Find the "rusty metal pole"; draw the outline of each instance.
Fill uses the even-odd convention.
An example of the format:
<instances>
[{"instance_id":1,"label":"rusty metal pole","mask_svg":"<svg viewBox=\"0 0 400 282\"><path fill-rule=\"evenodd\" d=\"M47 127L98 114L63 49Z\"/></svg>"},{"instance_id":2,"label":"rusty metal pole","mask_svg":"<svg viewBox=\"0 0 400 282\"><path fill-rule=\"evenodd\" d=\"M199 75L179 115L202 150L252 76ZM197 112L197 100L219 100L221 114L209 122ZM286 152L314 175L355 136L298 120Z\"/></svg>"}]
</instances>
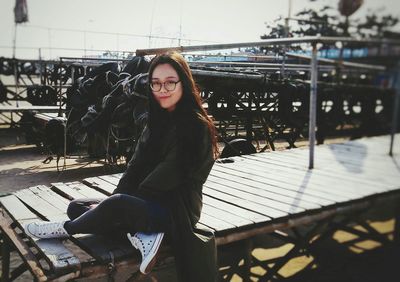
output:
<instances>
[{"instance_id":1,"label":"rusty metal pole","mask_svg":"<svg viewBox=\"0 0 400 282\"><path fill-rule=\"evenodd\" d=\"M317 47L317 43L312 43L311 70L311 74L310 97L309 121L309 169L314 169L314 158L315 136L316 121L317 107L317 80L318 74Z\"/></svg>"},{"instance_id":2,"label":"rusty metal pole","mask_svg":"<svg viewBox=\"0 0 400 282\"><path fill-rule=\"evenodd\" d=\"M395 86L394 84L395 90L395 95L394 108L392 120L392 124L391 135L390 144L389 155L393 157L393 154L394 136L397 130L398 126L399 113L400 93L400 61L397 66L396 74L395 79Z\"/></svg>"},{"instance_id":3,"label":"rusty metal pole","mask_svg":"<svg viewBox=\"0 0 400 282\"><path fill-rule=\"evenodd\" d=\"M18 63L16 57L16 47L17 33L17 29L18 25L16 21L15 24L14 34L13 43L13 51L12 55L13 61L14 70L15 88L15 92L16 106L18 109L19 105L19 84L18 80L19 78L18 67ZM11 112L11 124L14 125L13 114L13 112Z\"/></svg>"},{"instance_id":4,"label":"rusty metal pole","mask_svg":"<svg viewBox=\"0 0 400 282\"><path fill-rule=\"evenodd\" d=\"M41 48L38 49L39 55L39 80L42 85L43 83L43 66L42 57Z\"/></svg>"}]
</instances>

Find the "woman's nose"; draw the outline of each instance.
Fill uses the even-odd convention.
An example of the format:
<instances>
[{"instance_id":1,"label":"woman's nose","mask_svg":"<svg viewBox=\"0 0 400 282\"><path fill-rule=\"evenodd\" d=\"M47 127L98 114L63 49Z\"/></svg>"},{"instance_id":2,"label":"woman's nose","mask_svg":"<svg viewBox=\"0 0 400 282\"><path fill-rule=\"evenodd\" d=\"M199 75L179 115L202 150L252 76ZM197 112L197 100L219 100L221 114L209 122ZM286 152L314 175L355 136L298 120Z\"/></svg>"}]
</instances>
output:
<instances>
[{"instance_id":1,"label":"woman's nose","mask_svg":"<svg viewBox=\"0 0 400 282\"><path fill-rule=\"evenodd\" d=\"M166 88L164 83L162 83L161 86L160 92L164 93L168 92Z\"/></svg>"}]
</instances>

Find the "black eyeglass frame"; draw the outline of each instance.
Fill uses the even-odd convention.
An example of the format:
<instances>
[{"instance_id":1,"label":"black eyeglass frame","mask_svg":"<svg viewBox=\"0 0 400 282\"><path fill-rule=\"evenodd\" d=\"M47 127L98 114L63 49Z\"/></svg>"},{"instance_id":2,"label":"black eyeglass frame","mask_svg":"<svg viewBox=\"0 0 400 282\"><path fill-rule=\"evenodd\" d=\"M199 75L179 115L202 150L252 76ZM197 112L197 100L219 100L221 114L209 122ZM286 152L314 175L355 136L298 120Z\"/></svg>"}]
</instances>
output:
<instances>
[{"instance_id":1,"label":"black eyeglass frame","mask_svg":"<svg viewBox=\"0 0 400 282\"><path fill-rule=\"evenodd\" d=\"M176 81L166 81L162 83L158 82L150 82L149 85L152 91L157 92L161 91L162 87L169 92L170 91L174 91L176 89L176 85L182 81L180 80ZM153 84L156 83L160 85L160 88L158 90L154 89L154 88ZM171 89L168 88L166 83L170 83L168 84L174 87Z\"/></svg>"}]
</instances>

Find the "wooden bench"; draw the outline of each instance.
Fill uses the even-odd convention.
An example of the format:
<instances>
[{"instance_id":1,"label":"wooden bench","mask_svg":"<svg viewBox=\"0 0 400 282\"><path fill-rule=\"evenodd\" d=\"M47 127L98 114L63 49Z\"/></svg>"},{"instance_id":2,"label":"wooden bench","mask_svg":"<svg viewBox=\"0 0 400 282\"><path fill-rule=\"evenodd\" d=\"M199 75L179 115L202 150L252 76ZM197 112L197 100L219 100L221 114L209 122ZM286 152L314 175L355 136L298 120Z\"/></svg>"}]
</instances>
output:
<instances>
[{"instance_id":1,"label":"wooden bench","mask_svg":"<svg viewBox=\"0 0 400 282\"><path fill-rule=\"evenodd\" d=\"M23 104L18 106L4 103L0 103L0 124L14 126L16 123L21 122L21 117L24 123L26 120L23 119L23 115L32 116L39 116L43 121L43 116L58 116L59 113L65 113L65 106L62 107L58 106L40 106ZM31 122L31 117L27 119Z\"/></svg>"},{"instance_id":2,"label":"wooden bench","mask_svg":"<svg viewBox=\"0 0 400 282\"><path fill-rule=\"evenodd\" d=\"M217 162L204 186L204 206L199 225L213 229L216 235L219 255L220 281L229 281L235 273L247 281L255 277L263 281L280 277L279 270L291 259L312 253L312 247L338 230L345 230L360 238L367 238L387 244L399 243L400 157L397 151L392 158L388 156L389 135L352 141L341 144L317 146L315 151L316 161L315 169L307 170L308 149L294 149L287 151L263 153L232 158L230 162ZM40 185L21 190L1 198L0 224L2 233L2 281L10 281L28 269L37 281L65 281L71 279L105 277L110 280L121 281L144 280L138 273L140 255L123 235L112 238L90 235L77 235L65 240L36 240L26 236L21 227L25 223L37 220L62 220L67 218L65 213L68 203L73 199L89 197L106 197L112 193L122 174L115 174L88 178L78 182L54 183L49 186ZM397 206L397 213L393 210L393 217L397 218L396 229L390 234L380 234L363 217L368 210L391 205ZM260 236L266 235L294 245L289 252L281 257L262 260L254 256L253 251L258 245ZM159 279L163 281L175 281L174 262L169 245L163 245L161 254L155 269L147 279ZM22 264L10 272L10 253L13 249L17 251L23 260ZM255 276L250 269L255 266L261 266L266 272ZM353 222L361 225L364 229L354 228Z\"/></svg>"},{"instance_id":3,"label":"wooden bench","mask_svg":"<svg viewBox=\"0 0 400 282\"><path fill-rule=\"evenodd\" d=\"M54 112L56 113L60 111L60 108L59 106L35 106L31 105L27 106L26 105L22 106L2 105L0 107L0 113L7 112L23 112L28 111L47 112ZM65 111L65 107L63 107L62 106L61 111Z\"/></svg>"}]
</instances>

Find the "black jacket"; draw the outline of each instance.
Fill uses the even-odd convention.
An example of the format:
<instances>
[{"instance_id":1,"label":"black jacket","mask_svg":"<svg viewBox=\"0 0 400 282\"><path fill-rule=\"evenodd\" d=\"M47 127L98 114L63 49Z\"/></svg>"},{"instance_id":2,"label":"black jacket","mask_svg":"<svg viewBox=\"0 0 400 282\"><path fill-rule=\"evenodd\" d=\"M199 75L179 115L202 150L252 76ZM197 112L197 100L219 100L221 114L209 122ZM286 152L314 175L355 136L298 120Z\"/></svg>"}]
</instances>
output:
<instances>
[{"instance_id":1,"label":"black jacket","mask_svg":"<svg viewBox=\"0 0 400 282\"><path fill-rule=\"evenodd\" d=\"M144 129L138 142L133 156L114 193L124 193L157 201L169 210L172 216L171 230L168 232L172 242L175 255L178 276L180 281L197 281L201 282L216 281L217 277L215 236L211 231L195 228L200 217L202 206L202 187L208 176L214 162L211 142L207 127L204 123L202 130L202 143L199 154L199 159L189 173L184 173L179 163L177 132L176 127L172 122L165 131L157 163L153 163L147 157L148 151L146 147L150 134L148 127Z\"/></svg>"}]
</instances>

